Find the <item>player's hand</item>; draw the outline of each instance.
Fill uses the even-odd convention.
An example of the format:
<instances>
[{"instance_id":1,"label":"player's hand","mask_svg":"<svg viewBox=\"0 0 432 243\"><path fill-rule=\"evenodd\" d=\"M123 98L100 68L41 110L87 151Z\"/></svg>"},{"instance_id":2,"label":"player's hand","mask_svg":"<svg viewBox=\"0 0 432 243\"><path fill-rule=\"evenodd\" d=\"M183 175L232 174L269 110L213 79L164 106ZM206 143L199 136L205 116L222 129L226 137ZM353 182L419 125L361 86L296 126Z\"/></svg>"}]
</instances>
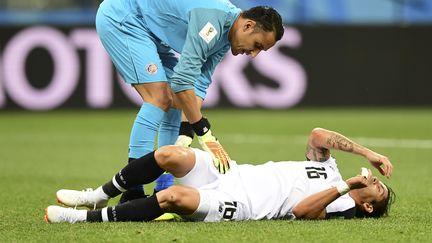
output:
<instances>
[{"instance_id":1,"label":"player's hand","mask_svg":"<svg viewBox=\"0 0 432 243\"><path fill-rule=\"evenodd\" d=\"M181 146L184 147L190 147L193 139L191 137L184 135L179 135L175 143L175 145Z\"/></svg>"},{"instance_id":2,"label":"player's hand","mask_svg":"<svg viewBox=\"0 0 432 243\"><path fill-rule=\"evenodd\" d=\"M215 167L218 169L219 173L224 174L230 169L230 164L231 160L230 158L222 146L216 138L212 135L211 130L210 130L202 136L197 136L200 144L205 151L209 152L212 156Z\"/></svg>"},{"instance_id":3,"label":"player's hand","mask_svg":"<svg viewBox=\"0 0 432 243\"><path fill-rule=\"evenodd\" d=\"M364 188L373 183L373 178L372 173L370 169L368 169L368 175L358 175L347 180L346 181L351 190L356 189Z\"/></svg>"},{"instance_id":4,"label":"player's hand","mask_svg":"<svg viewBox=\"0 0 432 243\"><path fill-rule=\"evenodd\" d=\"M390 178L392 174L393 169L393 165L392 164L387 157L377 153L373 151L371 151L367 153L366 158L368 159L372 166L376 168L380 173L388 178Z\"/></svg>"}]
</instances>

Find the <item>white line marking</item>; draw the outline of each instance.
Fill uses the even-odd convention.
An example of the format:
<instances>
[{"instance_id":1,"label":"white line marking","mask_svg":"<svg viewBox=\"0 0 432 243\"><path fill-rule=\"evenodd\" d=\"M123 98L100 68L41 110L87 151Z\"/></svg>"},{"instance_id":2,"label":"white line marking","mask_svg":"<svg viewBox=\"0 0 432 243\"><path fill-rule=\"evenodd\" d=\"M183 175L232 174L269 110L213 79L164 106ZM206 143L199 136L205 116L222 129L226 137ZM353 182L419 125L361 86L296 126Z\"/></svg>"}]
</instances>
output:
<instances>
[{"instance_id":1,"label":"white line marking","mask_svg":"<svg viewBox=\"0 0 432 243\"><path fill-rule=\"evenodd\" d=\"M306 144L307 140L307 136L298 136L262 134L244 134L239 133L235 134L221 134L224 140L228 140L233 143L242 144L268 144L279 143L277 144L287 143ZM419 149L432 149L432 140L408 139L377 138L365 137L353 137L352 140L357 143L366 146L390 148L396 148Z\"/></svg>"}]
</instances>

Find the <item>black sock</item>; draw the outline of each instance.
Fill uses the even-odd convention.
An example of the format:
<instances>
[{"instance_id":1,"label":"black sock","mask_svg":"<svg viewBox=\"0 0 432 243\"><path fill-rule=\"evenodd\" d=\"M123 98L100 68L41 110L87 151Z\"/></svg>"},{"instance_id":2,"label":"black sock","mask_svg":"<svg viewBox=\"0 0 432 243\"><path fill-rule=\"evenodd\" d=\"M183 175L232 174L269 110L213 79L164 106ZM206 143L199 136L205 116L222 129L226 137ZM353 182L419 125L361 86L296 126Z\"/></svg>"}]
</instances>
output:
<instances>
[{"instance_id":1,"label":"black sock","mask_svg":"<svg viewBox=\"0 0 432 243\"><path fill-rule=\"evenodd\" d=\"M135 158L130 158L129 156L128 160L128 164L137 159Z\"/></svg>"},{"instance_id":2,"label":"black sock","mask_svg":"<svg viewBox=\"0 0 432 243\"><path fill-rule=\"evenodd\" d=\"M146 194L144 192L144 186L142 185L138 185L131 188L128 188L128 191L126 192L129 192L135 195L135 194L138 195L142 195ZM133 161L137 159L135 158L130 158L129 156L128 161L128 163L131 163ZM123 198L124 194L124 192L122 196Z\"/></svg>"},{"instance_id":3,"label":"black sock","mask_svg":"<svg viewBox=\"0 0 432 243\"><path fill-rule=\"evenodd\" d=\"M103 220L102 221L102 216L101 209L97 209L99 210L93 210L87 211L87 220L85 221L90 222L102 222Z\"/></svg>"},{"instance_id":4,"label":"black sock","mask_svg":"<svg viewBox=\"0 0 432 243\"><path fill-rule=\"evenodd\" d=\"M109 221L118 221L122 222L129 221L149 221L154 219L158 217L164 213L160 207L155 194L147 198L143 198L129 201L123 204L112 207L108 207L107 212Z\"/></svg>"},{"instance_id":5,"label":"black sock","mask_svg":"<svg viewBox=\"0 0 432 243\"><path fill-rule=\"evenodd\" d=\"M194 132L192 126L189 122L185 121L183 121L180 126L179 133L179 135L182 135L187 136L193 139L194 137Z\"/></svg>"},{"instance_id":6,"label":"black sock","mask_svg":"<svg viewBox=\"0 0 432 243\"><path fill-rule=\"evenodd\" d=\"M154 156L154 152L152 152L142 157L132 161L125 166L121 171L114 176L114 179L120 188L115 186L112 180L108 181L105 185L102 186L103 191L110 197L114 197L120 194L125 190L137 185L146 184L152 182L160 176L165 171L160 168L156 161Z\"/></svg>"}]
</instances>

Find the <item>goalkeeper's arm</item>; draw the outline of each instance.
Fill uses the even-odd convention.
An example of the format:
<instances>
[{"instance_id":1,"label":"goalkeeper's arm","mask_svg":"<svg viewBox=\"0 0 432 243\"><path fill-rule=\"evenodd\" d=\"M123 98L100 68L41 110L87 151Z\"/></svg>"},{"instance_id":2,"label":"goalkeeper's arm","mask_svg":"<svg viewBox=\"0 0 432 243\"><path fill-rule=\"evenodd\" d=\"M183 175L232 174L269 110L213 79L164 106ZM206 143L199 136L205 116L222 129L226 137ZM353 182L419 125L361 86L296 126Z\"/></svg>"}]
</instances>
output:
<instances>
[{"instance_id":1,"label":"goalkeeper's arm","mask_svg":"<svg viewBox=\"0 0 432 243\"><path fill-rule=\"evenodd\" d=\"M174 94L186 117L191 124L194 131L197 135L200 143L203 149L211 154L213 158L214 163L216 167L220 173L226 173L230 166L230 158L221 145L217 140L212 134L210 130L210 124L207 119L203 117L200 110L199 105L196 99L195 93L193 89L180 90Z\"/></svg>"},{"instance_id":2,"label":"goalkeeper's arm","mask_svg":"<svg viewBox=\"0 0 432 243\"><path fill-rule=\"evenodd\" d=\"M227 172L230 168L230 162L231 160L226 152L222 146L217 139L213 135L210 129L210 124L208 120L203 116L198 122L191 124L194 131L197 134L198 140L203 149L208 152L212 155L215 167L218 169L219 173L223 174Z\"/></svg>"}]
</instances>

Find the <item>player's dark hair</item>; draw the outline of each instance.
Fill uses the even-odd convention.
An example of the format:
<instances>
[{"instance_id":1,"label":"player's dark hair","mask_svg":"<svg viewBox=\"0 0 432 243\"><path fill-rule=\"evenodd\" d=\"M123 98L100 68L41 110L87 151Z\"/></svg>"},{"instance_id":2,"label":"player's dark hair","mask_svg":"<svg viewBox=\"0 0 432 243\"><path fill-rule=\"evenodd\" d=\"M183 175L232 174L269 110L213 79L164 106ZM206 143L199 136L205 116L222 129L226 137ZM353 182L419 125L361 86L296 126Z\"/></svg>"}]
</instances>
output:
<instances>
[{"instance_id":1,"label":"player's dark hair","mask_svg":"<svg viewBox=\"0 0 432 243\"><path fill-rule=\"evenodd\" d=\"M385 184L383 184L387 187L388 191L388 195L386 199L381 202L373 202L373 211L370 213L367 212L362 210L356 210L356 217L359 218L378 218L388 216L389 211L391 206L394 202L396 198L396 194L394 192L390 187Z\"/></svg>"},{"instance_id":2,"label":"player's dark hair","mask_svg":"<svg viewBox=\"0 0 432 243\"><path fill-rule=\"evenodd\" d=\"M256 22L258 27L266 32L275 32L276 41L279 41L282 37L284 33L284 29L281 16L274 8L267 6L258 6L242 12L242 17L252 20Z\"/></svg>"}]
</instances>

